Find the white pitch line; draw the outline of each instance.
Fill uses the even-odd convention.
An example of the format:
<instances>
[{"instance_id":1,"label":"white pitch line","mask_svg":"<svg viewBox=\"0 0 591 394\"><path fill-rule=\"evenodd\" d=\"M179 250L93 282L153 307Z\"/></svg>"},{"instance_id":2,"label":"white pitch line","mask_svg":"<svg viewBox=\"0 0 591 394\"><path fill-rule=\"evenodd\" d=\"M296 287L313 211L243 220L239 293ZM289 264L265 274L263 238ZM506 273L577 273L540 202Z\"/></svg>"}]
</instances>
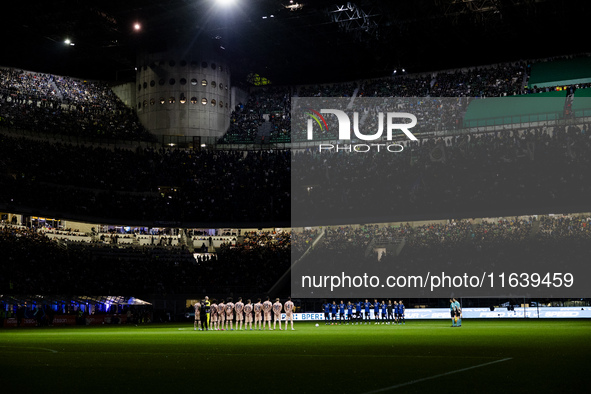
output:
<instances>
[{"instance_id":1,"label":"white pitch line","mask_svg":"<svg viewBox=\"0 0 591 394\"><path fill-rule=\"evenodd\" d=\"M52 353L58 353L58 351L51 349L39 347L27 347L9 346L0 346L0 348L4 348L13 349L20 351L22 351L22 349L30 349L43 350L48 351Z\"/></svg>"},{"instance_id":2,"label":"white pitch line","mask_svg":"<svg viewBox=\"0 0 591 394\"><path fill-rule=\"evenodd\" d=\"M391 390L410 385L450 375L474 369L490 365L507 361L513 358L503 358L505 359L498 360L477 365L448 372L428 377L407 382L400 384L387 387L367 392L365 394L379 393Z\"/></svg>"},{"instance_id":3,"label":"white pitch line","mask_svg":"<svg viewBox=\"0 0 591 394\"><path fill-rule=\"evenodd\" d=\"M430 355L426 356L418 355L364 355L360 354L350 355L320 354L292 354L285 353L281 354L265 353L218 353L190 352L117 352L97 351L92 354L117 355L129 355L136 356L140 355L161 356L179 356L194 355L201 356L224 357L240 356L259 357L268 357L269 355L289 357L300 357L337 358L352 357L357 359L362 358L434 358L457 359L478 359L497 358L489 356L442 356ZM70 353L76 353L85 354L90 353L87 351L68 350L64 352Z\"/></svg>"}]
</instances>

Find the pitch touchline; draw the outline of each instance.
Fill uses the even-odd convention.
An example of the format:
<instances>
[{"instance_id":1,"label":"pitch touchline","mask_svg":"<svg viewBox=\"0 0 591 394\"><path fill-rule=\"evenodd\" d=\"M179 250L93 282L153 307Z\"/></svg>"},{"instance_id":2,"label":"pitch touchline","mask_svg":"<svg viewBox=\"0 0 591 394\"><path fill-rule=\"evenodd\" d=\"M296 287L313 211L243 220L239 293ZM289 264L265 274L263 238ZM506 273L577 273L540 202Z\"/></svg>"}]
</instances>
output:
<instances>
[{"instance_id":1,"label":"pitch touchline","mask_svg":"<svg viewBox=\"0 0 591 394\"><path fill-rule=\"evenodd\" d=\"M365 394L381 393L382 392L395 389L406 386L434 379L441 377L482 367L511 360L513 358L503 358L505 359L498 360L477 365L448 372L428 377L411 381L404 383L383 388L367 392Z\"/></svg>"},{"instance_id":2,"label":"pitch touchline","mask_svg":"<svg viewBox=\"0 0 591 394\"><path fill-rule=\"evenodd\" d=\"M182 353L176 352L172 353L150 352L104 352L100 351L91 353L95 354L124 355L129 354L134 356L141 355L160 355L164 356L177 355L217 356L264 356L266 357L270 355L292 357L337 357L341 358L345 357L366 358L428 358L479 359L496 358L489 356L441 356L431 355L427 356L415 355L364 355L360 354L352 355L316 354L295 354L251 353L210 353L192 352ZM68 351L63 351L68 354L75 353L90 353L87 351ZM53 351L51 349L45 349L45 350ZM39 350L44 348L35 348Z\"/></svg>"},{"instance_id":3,"label":"pitch touchline","mask_svg":"<svg viewBox=\"0 0 591 394\"><path fill-rule=\"evenodd\" d=\"M18 351L22 351L24 349L39 350L43 350L48 351L52 353L58 353L58 351L52 349L37 347L28 347L8 346L0 346L0 348L14 349Z\"/></svg>"}]
</instances>

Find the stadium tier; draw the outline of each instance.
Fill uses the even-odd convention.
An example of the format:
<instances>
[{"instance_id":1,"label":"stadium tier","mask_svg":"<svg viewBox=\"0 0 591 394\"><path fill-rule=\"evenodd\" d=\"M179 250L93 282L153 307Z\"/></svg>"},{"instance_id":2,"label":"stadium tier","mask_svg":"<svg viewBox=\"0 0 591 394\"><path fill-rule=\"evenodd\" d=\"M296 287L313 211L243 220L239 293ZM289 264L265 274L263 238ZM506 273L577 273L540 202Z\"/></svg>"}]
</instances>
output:
<instances>
[{"instance_id":1,"label":"stadium tier","mask_svg":"<svg viewBox=\"0 0 591 394\"><path fill-rule=\"evenodd\" d=\"M531 76L529 82L529 86L536 86L540 88L558 86L563 86L585 84L591 83L591 59L588 57L575 57L575 58L534 63L531 67Z\"/></svg>"},{"instance_id":2,"label":"stadium tier","mask_svg":"<svg viewBox=\"0 0 591 394\"><path fill-rule=\"evenodd\" d=\"M108 85L104 83L78 80L49 74L29 72L11 69L0 69L0 128L37 133L42 136L66 135L91 140L119 140L154 141L154 137L141 125L134 110L125 106Z\"/></svg>"},{"instance_id":3,"label":"stadium tier","mask_svg":"<svg viewBox=\"0 0 591 394\"><path fill-rule=\"evenodd\" d=\"M591 313L591 58L586 40L591 3L556 0L303 1L291 0L222 0L34 1L3 4L0 71L0 365L3 392L196 392L377 393L401 392L554 393L588 392Z\"/></svg>"}]
</instances>

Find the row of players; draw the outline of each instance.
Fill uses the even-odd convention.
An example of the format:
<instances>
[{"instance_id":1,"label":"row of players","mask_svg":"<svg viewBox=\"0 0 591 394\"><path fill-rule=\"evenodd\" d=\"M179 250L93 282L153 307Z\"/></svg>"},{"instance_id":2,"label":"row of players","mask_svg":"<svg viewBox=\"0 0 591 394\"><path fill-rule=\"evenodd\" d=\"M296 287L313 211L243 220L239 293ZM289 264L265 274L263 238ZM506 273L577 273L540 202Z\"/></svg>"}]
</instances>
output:
<instances>
[{"instance_id":1,"label":"row of players","mask_svg":"<svg viewBox=\"0 0 591 394\"><path fill-rule=\"evenodd\" d=\"M244 304L240 296L234 305L232 297L227 299L226 304L222 298L218 303L216 299L211 300L207 297L194 305L195 309L195 315L194 330L209 330L211 325L211 330L227 330L234 331L233 322L235 317L237 330L243 330L242 326L244 320L244 329L253 331L253 311L255 328L259 330L265 329L268 321L269 330L275 330L277 321L279 324L279 330L282 330L281 325L281 312L284 311L286 316L285 323L285 330L288 330L288 322L291 322L291 330L294 330L293 321L294 304L289 296L285 304L281 303L278 297L275 303L271 302L268 296L263 303L259 297L254 305L249 298ZM271 328L271 311L274 316L273 323L273 328Z\"/></svg>"},{"instance_id":2,"label":"row of players","mask_svg":"<svg viewBox=\"0 0 591 394\"><path fill-rule=\"evenodd\" d=\"M337 319L337 309L340 322L346 320L351 321L355 319L355 324L359 324L364 320L366 325L370 319L370 309L374 308L374 318L375 324L379 324L380 317L383 325L385 321L388 325L391 321L395 324L405 324L405 307L402 300L393 302L389 299L387 305L385 301L380 302L376 299L371 303L365 298L365 302L359 301L352 303L350 301L346 304L342 301L337 305L335 300L331 303L326 302L323 304L325 320L325 324L331 324L331 317L333 321ZM345 309L347 312L345 315Z\"/></svg>"}]
</instances>

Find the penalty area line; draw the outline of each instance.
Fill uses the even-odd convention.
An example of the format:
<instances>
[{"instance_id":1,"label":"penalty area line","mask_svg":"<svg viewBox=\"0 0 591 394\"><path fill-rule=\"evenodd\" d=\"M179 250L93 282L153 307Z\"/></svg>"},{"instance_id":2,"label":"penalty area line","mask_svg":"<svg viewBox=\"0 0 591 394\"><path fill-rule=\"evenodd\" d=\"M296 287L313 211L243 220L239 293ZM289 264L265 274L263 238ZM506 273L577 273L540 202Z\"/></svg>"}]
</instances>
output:
<instances>
[{"instance_id":1,"label":"penalty area line","mask_svg":"<svg viewBox=\"0 0 591 394\"><path fill-rule=\"evenodd\" d=\"M414 380L400 384L387 387L367 392L365 394L379 393L391 390L410 385L442 377L466 371L490 365L507 361L511 360L513 358L505 358L503 359L494 361L481 364L452 371L440 374L435 375L428 377Z\"/></svg>"}]
</instances>

